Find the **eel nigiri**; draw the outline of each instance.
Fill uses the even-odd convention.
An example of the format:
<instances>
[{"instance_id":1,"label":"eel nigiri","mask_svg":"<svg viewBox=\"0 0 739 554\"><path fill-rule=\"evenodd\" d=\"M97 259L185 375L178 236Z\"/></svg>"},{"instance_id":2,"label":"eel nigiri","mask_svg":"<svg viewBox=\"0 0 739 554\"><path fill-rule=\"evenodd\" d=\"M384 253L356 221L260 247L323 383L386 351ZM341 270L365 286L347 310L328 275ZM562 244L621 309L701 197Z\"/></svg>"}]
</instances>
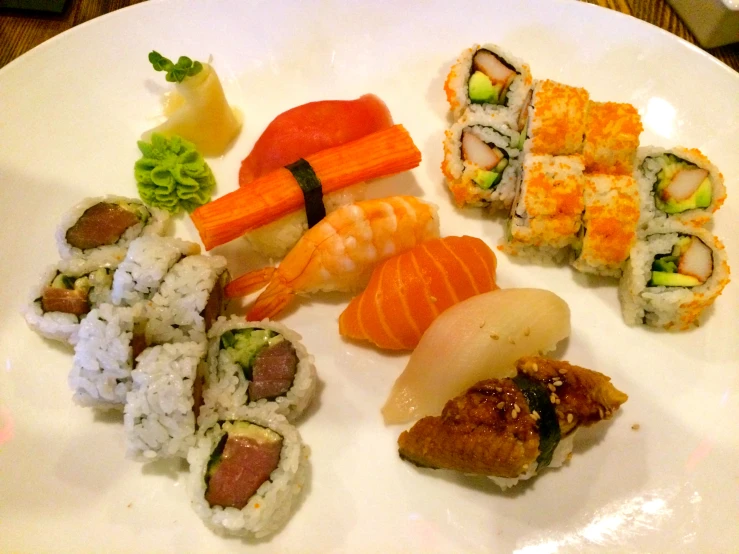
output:
<instances>
[{"instance_id":1,"label":"eel nigiri","mask_svg":"<svg viewBox=\"0 0 739 554\"><path fill-rule=\"evenodd\" d=\"M355 339L368 340L381 348L398 350L415 348L424 332L438 315L451 306L472 296L498 288L495 282L496 258L492 250L480 239L467 236L457 237L453 236L424 242L408 251L384 261L375 268L367 288L351 301L339 318L340 335Z\"/></svg>"},{"instance_id":2,"label":"eel nigiri","mask_svg":"<svg viewBox=\"0 0 739 554\"><path fill-rule=\"evenodd\" d=\"M228 297L243 296L267 286L247 315L247 319L254 321L273 317L283 310L296 294L323 291L349 291L358 289L365 285L375 265L382 260L413 247L422 241L438 237L439 225L436 207L413 196L394 196L382 199L369 200L347 205L332 212L304 234L278 267L263 268L246 274L231 282L225 290Z\"/></svg>"},{"instance_id":3,"label":"eel nigiri","mask_svg":"<svg viewBox=\"0 0 739 554\"><path fill-rule=\"evenodd\" d=\"M629 397L614 387L607 376L595 371L542 357L526 357L517 361L517 375L512 378L483 380L447 403L440 416L425 417L399 436L398 442L400 457L420 466L459 471L468 474L487 475L503 488L515 485L518 481L530 478L547 466L557 467L565 462L571 452L573 435L580 426L587 426L609 418Z\"/></svg>"},{"instance_id":4,"label":"eel nigiri","mask_svg":"<svg viewBox=\"0 0 739 554\"><path fill-rule=\"evenodd\" d=\"M515 362L523 356L539 354L554 349L557 343L570 335L570 311L566 302L552 292L539 289L496 289L467 299L449 308L433 321L414 350L405 369L395 382L382 411L385 424L405 423L425 416L438 414L449 399L461 393L478 381L493 378L501 379L515 375Z\"/></svg>"},{"instance_id":5,"label":"eel nigiri","mask_svg":"<svg viewBox=\"0 0 739 554\"><path fill-rule=\"evenodd\" d=\"M251 152L242 162L239 174L239 185L243 186L274 170L285 166L314 153L353 141L372 133L389 128L393 125L392 117L385 103L374 94L366 94L355 100L329 100L312 102L295 107L277 116L267 127L255 144Z\"/></svg>"}]
</instances>

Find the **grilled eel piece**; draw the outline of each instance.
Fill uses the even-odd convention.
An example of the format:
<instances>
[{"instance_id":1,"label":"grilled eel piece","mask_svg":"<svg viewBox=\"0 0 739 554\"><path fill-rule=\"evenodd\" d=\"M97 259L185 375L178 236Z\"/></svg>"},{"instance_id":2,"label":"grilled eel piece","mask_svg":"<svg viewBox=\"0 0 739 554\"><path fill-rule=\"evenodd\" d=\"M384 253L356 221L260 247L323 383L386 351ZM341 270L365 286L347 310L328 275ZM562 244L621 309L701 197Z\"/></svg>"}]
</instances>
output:
<instances>
[{"instance_id":1,"label":"grilled eel piece","mask_svg":"<svg viewBox=\"0 0 739 554\"><path fill-rule=\"evenodd\" d=\"M560 439L571 434L580 426L593 424L610 417L629 397L612 386L609 377L595 371L542 357L523 357L516 362L517 376L513 378L484 380L471 387L467 392L449 401L439 416L424 417L409 430L402 433L398 440L400 457L421 467L456 470L465 473L507 478L527 478L547 466Z\"/></svg>"}]
</instances>

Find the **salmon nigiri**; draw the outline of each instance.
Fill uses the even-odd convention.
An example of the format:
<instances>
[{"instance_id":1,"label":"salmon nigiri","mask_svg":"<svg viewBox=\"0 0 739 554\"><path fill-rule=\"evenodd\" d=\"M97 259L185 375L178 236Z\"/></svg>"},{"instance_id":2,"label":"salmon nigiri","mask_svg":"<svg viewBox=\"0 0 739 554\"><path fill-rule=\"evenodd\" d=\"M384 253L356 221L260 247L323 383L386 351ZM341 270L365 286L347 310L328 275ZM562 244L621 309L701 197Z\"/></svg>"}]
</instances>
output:
<instances>
[{"instance_id":1,"label":"salmon nigiri","mask_svg":"<svg viewBox=\"0 0 739 554\"><path fill-rule=\"evenodd\" d=\"M231 282L225 289L227 297L243 296L267 286L247 315L247 319L253 321L274 317L284 309L296 295L322 291L350 291L359 289L366 284L376 264L396 254L407 250L426 240L438 237L439 225L436 207L413 196L394 196L350 204L330 213L302 236L278 267L263 268L246 274Z\"/></svg>"},{"instance_id":2,"label":"salmon nigiri","mask_svg":"<svg viewBox=\"0 0 739 554\"><path fill-rule=\"evenodd\" d=\"M467 236L457 237L453 236L424 242L410 250L387 260L376 267L366 289L358 296L353 299L339 318L339 331L342 336L369 341L381 348L397 350L409 350L415 348L424 332L438 315L451 306L472 296L493 290L498 288L495 281L496 257L492 250L480 239Z\"/></svg>"},{"instance_id":3,"label":"salmon nigiri","mask_svg":"<svg viewBox=\"0 0 739 554\"><path fill-rule=\"evenodd\" d=\"M291 109L277 116L267 127L255 144L248 156L243 160L239 174L239 185L243 186L268 173L317 152L353 141L375 132L393 127L392 117L384 101L372 94L366 94L355 100L331 100L311 102Z\"/></svg>"}]
</instances>

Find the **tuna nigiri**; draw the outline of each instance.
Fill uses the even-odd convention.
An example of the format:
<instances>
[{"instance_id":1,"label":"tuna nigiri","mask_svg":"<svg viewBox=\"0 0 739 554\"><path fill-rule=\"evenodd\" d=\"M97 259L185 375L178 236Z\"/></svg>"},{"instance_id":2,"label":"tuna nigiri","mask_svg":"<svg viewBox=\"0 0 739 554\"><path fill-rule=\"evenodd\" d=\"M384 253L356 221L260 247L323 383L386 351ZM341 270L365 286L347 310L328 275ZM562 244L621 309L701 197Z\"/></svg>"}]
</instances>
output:
<instances>
[{"instance_id":1,"label":"tuna nigiri","mask_svg":"<svg viewBox=\"0 0 739 554\"><path fill-rule=\"evenodd\" d=\"M423 333L439 314L451 306L472 296L496 289L495 277L496 261L495 254L481 239L464 236L460 237L448 237L424 242L410 250L384 261L375 268L367 288L358 296L353 299L339 318L340 335L355 339L368 340L381 348L398 350L415 348Z\"/></svg>"},{"instance_id":2,"label":"tuna nigiri","mask_svg":"<svg viewBox=\"0 0 739 554\"><path fill-rule=\"evenodd\" d=\"M413 352L403 373L398 377L382 410L386 424L404 423L426 416L439 414L446 402L481 380L495 378L501 379L515 375L514 363L521 357L553 350L558 342L570 335L570 311L566 302L552 292L539 289L500 289L474 296L451 307L434 320Z\"/></svg>"},{"instance_id":3,"label":"tuna nigiri","mask_svg":"<svg viewBox=\"0 0 739 554\"><path fill-rule=\"evenodd\" d=\"M376 264L397 253L405 251L426 240L438 237L439 224L435 206L412 196L395 196L383 199L369 200L348 205L332 212L305 233L277 268L265 268L248 273L231 282L225 290L228 297L243 296L267 286L247 315L247 319L254 321L274 317L286 307L296 294L323 291L352 291L364 286Z\"/></svg>"},{"instance_id":4,"label":"tuna nigiri","mask_svg":"<svg viewBox=\"0 0 739 554\"><path fill-rule=\"evenodd\" d=\"M243 186L268 173L317 152L353 141L372 133L389 128L393 125L392 117L384 102L375 95L367 94L355 100L330 100L313 102L295 107L277 116L267 127L255 144L252 150L242 163L239 175L239 185Z\"/></svg>"}]
</instances>

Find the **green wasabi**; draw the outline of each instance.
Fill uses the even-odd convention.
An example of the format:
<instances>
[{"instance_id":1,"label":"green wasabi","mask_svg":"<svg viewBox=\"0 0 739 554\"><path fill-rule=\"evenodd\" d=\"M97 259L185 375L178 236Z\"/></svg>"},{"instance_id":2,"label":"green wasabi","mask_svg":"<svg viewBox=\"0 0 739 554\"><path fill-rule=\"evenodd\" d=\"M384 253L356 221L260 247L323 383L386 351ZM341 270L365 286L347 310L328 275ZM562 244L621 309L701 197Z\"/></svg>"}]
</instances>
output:
<instances>
[{"instance_id":1,"label":"green wasabi","mask_svg":"<svg viewBox=\"0 0 739 554\"><path fill-rule=\"evenodd\" d=\"M151 143L138 141L138 147L143 156L135 163L134 172L139 194L144 203L174 213L183 209L189 212L210 201L216 184L212 171L194 145L178 136L168 138L156 133L151 136Z\"/></svg>"}]
</instances>

